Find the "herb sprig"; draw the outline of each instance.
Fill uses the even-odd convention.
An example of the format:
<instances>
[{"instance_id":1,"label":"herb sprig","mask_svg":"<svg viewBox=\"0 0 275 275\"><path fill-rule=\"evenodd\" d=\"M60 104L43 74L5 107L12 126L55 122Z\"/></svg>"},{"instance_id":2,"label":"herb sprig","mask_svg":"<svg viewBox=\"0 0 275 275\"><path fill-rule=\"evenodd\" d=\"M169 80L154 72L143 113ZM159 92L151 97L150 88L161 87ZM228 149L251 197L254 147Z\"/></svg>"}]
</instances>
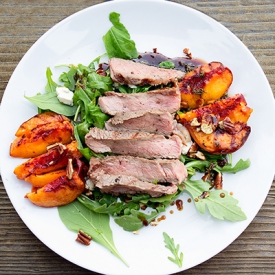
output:
<instances>
[{"instance_id":1,"label":"herb sprig","mask_svg":"<svg viewBox=\"0 0 275 275\"><path fill-rule=\"evenodd\" d=\"M173 258L169 256L168 257L169 260L176 264L180 267L182 267L183 257L184 257L183 253L179 251L180 247L179 244L176 245L173 238L170 237L167 233L163 232L164 241L166 245L165 246L166 248L170 250L174 257L175 258Z\"/></svg>"}]
</instances>

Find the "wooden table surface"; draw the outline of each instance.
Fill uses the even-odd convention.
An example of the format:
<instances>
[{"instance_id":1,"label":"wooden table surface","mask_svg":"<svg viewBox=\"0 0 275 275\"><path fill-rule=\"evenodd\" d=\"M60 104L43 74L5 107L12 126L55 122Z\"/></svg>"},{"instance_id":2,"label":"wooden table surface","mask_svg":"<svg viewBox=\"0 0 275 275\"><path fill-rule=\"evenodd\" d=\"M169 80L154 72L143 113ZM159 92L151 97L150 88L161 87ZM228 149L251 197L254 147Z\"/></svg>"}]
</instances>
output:
<instances>
[{"instance_id":1,"label":"wooden table surface","mask_svg":"<svg viewBox=\"0 0 275 275\"><path fill-rule=\"evenodd\" d=\"M23 56L37 39L49 29L61 20L74 13L89 6L102 2L97 0L58 0L54 1L42 0L23 0L19 1L0 0L0 100L1 101L7 84L12 73ZM274 93L275 89L275 0L232 0L210 1L186 0L184 1L174 1L196 9L216 19L238 36L254 55L264 71ZM275 274L275 184L274 182L262 207L253 221L245 231L228 247L213 258L202 264L179 274ZM53 252L37 239L24 224L15 211L5 191L1 177L0 179L0 274L97 274L88 271L69 262Z\"/></svg>"}]
</instances>

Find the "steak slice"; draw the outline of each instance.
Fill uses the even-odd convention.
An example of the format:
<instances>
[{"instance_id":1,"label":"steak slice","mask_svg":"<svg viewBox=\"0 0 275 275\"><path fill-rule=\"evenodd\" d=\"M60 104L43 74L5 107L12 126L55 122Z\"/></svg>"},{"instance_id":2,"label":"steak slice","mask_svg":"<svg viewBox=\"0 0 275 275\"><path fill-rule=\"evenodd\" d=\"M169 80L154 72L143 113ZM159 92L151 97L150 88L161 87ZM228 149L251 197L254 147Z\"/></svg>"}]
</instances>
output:
<instances>
[{"instance_id":1,"label":"steak slice","mask_svg":"<svg viewBox=\"0 0 275 275\"><path fill-rule=\"evenodd\" d=\"M112 115L116 115L118 113L124 112L147 111L162 111L164 110L173 113L177 111L180 107L181 99L179 89L175 87L156 90L154 90L143 93L134 93L130 94L118 93L111 91L105 92L104 96L99 97L98 102L102 112Z\"/></svg>"},{"instance_id":2,"label":"steak slice","mask_svg":"<svg viewBox=\"0 0 275 275\"><path fill-rule=\"evenodd\" d=\"M177 186L172 184L170 186L166 186L159 184L155 184L139 180L136 177L123 175L117 176L119 175L112 175L106 174L102 171L92 178L92 180L96 187L100 188L102 192L110 193L116 196L120 194L134 194L139 193L144 194L148 194L153 197L159 197L165 195L174 194L177 190Z\"/></svg>"},{"instance_id":3,"label":"steak slice","mask_svg":"<svg viewBox=\"0 0 275 275\"><path fill-rule=\"evenodd\" d=\"M129 155L142 157L149 158L179 158L181 154L182 142L180 138L176 135L166 138L162 135L153 134L145 132L140 132L120 131L122 132L103 130L95 127L90 129L89 133L85 137L85 142L90 149L97 153L101 153L110 152L117 154L124 155Z\"/></svg>"},{"instance_id":4,"label":"steak slice","mask_svg":"<svg viewBox=\"0 0 275 275\"><path fill-rule=\"evenodd\" d=\"M90 167L88 173L92 179L99 172L97 171L102 171L106 174L113 175L117 175L132 176L142 181L153 182L166 182L175 184L179 184L185 180L187 176L187 171L183 163L177 159L173 160L165 159L157 159L151 160L143 158L128 156L108 156L104 158L91 158L90 163Z\"/></svg>"},{"instance_id":5,"label":"steak slice","mask_svg":"<svg viewBox=\"0 0 275 275\"><path fill-rule=\"evenodd\" d=\"M175 129L177 122L173 118L173 117L169 112L153 111L146 112L142 111L134 111L136 112L117 113L114 117L110 119L105 123L105 127L107 130L120 131L130 130L131 131L144 131L152 133L162 134L167 136L172 134Z\"/></svg>"},{"instance_id":6,"label":"steak slice","mask_svg":"<svg viewBox=\"0 0 275 275\"><path fill-rule=\"evenodd\" d=\"M158 67L151 66L144 64L135 62L131 60L126 60L118 58L113 58L109 59L110 75L113 81L122 84L139 86L150 85L160 85L162 84L167 85L168 83L175 82L179 79L183 78L185 74L184 72L172 69L156 68Z\"/></svg>"}]
</instances>

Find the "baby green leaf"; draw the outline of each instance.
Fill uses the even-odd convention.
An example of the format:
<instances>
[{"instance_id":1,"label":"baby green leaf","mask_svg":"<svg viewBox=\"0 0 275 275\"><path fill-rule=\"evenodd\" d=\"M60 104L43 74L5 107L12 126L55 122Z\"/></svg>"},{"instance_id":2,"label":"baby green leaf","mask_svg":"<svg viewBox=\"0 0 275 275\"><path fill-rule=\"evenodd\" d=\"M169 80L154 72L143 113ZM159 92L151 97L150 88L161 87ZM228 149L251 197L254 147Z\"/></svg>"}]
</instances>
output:
<instances>
[{"instance_id":1,"label":"baby green leaf","mask_svg":"<svg viewBox=\"0 0 275 275\"><path fill-rule=\"evenodd\" d=\"M58 207L58 210L60 218L66 227L73 232L77 232L81 230L91 236L94 241L102 245L108 249L112 253L117 257L127 266L128 265L118 252L115 246L111 229L109 223L110 219L108 214L100 214L92 211L87 208L78 201L76 200L69 204L64 206Z\"/></svg>"},{"instance_id":2,"label":"baby green leaf","mask_svg":"<svg viewBox=\"0 0 275 275\"><path fill-rule=\"evenodd\" d=\"M74 115L76 111L77 107L78 106L71 106L63 104L59 101L56 95L56 92L50 92L48 93L42 94L38 94L34 96L30 97L24 95L24 97L33 103L39 108L43 110L50 110L59 114L61 114L69 117Z\"/></svg>"},{"instance_id":3,"label":"baby green leaf","mask_svg":"<svg viewBox=\"0 0 275 275\"><path fill-rule=\"evenodd\" d=\"M168 258L169 260L176 264L180 267L182 267L183 257L183 253L178 251L180 247L178 243L178 245L175 245L174 240L173 238L170 238L168 234L164 232L163 233L164 241L166 245L165 246L166 248L170 250L174 257L175 258L169 257Z\"/></svg>"},{"instance_id":4,"label":"baby green leaf","mask_svg":"<svg viewBox=\"0 0 275 275\"><path fill-rule=\"evenodd\" d=\"M103 41L109 58L115 57L119 58L128 59L138 58L138 53L134 41L130 39L130 35L128 31L125 27L120 21L120 14L119 14L115 12L111 12L109 16L109 19L113 25L103 37Z\"/></svg>"},{"instance_id":5,"label":"baby green leaf","mask_svg":"<svg viewBox=\"0 0 275 275\"><path fill-rule=\"evenodd\" d=\"M216 169L219 170L221 172L231 173L235 173L234 174L242 170L247 169L250 165L250 160L248 159L244 161L245 160L241 159L235 164L236 165L232 167L232 165L230 164L225 165L224 167Z\"/></svg>"},{"instance_id":6,"label":"baby green leaf","mask_svg":"<svg viewBox=\"0 0 275 275\"><path fill-rule=\"evenodd\" d=\"M45 87L46 92L49 93L55 93L56 91L56 87L60 86L52 80L52 73L49 67L46 69L46 73L47 83Z\"/></svg>"},{"instance_id":7,"label":"baby green leaf","mask_svg":"<svg viewBox=\"0 0 275 275\"><path fill-rule=\"evenodd\" d=\"M84 205L84 206L93 211L98 213L105 214L109 214L113 215L113 214L121 211L123 207L123 203L119 202L115 202L112 204L108 206L106 205L108 204L102 204L102 205L98 202L90 199L86 196L82 194L78 197L78 201Z\"/></svg>"},{"instance_id":8,"label":"baby green leaf","mask_svg":"<svg viewBox=\"0 0 275 275\"><path fill-rule=\"evenodd\" d=\"M148 224L153 220L159 215L159 212L155 211L153 211L149 214L146 214L142 212L132 209L131 212L132 215L124 215L120 217L115 219L114 221L126 231L128 231L132 232L140 229L144 226L144 222L148 223Z\"/></svg>"},{"instance_id":9,"label":"baby green leaf","mask_svg":"<svg viewBox=\"0 0 275 275\"><path fill-rule=\"evenodd\" d=\"M187 180L183 183L186 187L186 190L192 197L195 202L195 206L200 213L204 214L207 206L210 214L214 217L221 220L228 220L233 222L237 221L241 221L246 219L246 215L237 204L238 204L238 201L228 194L228 192L224 190L219 190L209 191L209 184L201 180ZM203 192L208 192L208 196L202 198Z\"/></svg>"}]
</instances>

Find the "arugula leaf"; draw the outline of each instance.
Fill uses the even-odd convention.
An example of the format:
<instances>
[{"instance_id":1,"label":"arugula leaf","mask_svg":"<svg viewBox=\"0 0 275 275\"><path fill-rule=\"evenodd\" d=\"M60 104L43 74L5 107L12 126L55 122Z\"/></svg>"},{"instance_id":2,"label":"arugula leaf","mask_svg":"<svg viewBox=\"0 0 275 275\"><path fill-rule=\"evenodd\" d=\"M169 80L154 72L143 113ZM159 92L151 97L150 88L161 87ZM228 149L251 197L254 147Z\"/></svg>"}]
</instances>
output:
<instances>
[{"instance_id":1,"label":"arugula leaf","mask_svg":"<svg viewBox=\"0 0 275 275\"><path fill-rule=\"evenodd\" d=\"M107 76L102 76L94 72L90 73L89 73L87 77L87 86L93 89L96 89L104 91L110 91L114 88L112 86L113 82L111 78Z\"/></svg>"},{"instance_id":2,"label":"arugula leaf","mask_svg":"<svg viewBox=\"0 0 275 275\"><path fill-rule=\"evenodd\" d=\"M34 96L30 97L24 95L24 97L33 103L39 108L43 110L50 110L57 113L70 117L70 116L74 116L75 112L76 112L77 106L71 106L63 104L59 101L55 92L51 92L43 94L38 94Z\"/></svg>"},{"instance_id":3,"label":"arugula leaf","mask_svg":"<svg viewBox=\"0 0 275 275\"><path fill-rule=\"evenodd\" d=\"M114 221L126 231L132 232L140 229L145 225L143 224L148 224L156 218L159 214L159 212L157 211L153 211L149 214L146 214L142 212L132 209L131 212L132 215L124 215L115 219Z\"/></svg>"},{"instance_id":4,"label":"arugula leaf","mask_svg":"<svg viewBox=\"0 0 275 275\"><path fill-rule=\"evenodd\" d=\"M30 97L24 95L24 97L36 105L39 109L44 110L50 110L52 111L69 117L74 115L78 107L74 106L70 106L62 103L58 100L56 92L56 87L60 86L52 80L52 72L50 68L49 67L46 69L46 73L47 83L45 87L46 93L44 94L40 94L40 93L34 96Z\"/></svg>"},{"instance_id":5,"label":"arugula leaf","mask_svg":"<svg viewBox=\"0 0 275 275\"><path fill-rule=\"evenodd\" d=\"M78 87L75 91L73 99L74 101L74 105L80 105L81 107L81 114L82 122L76 125L78 133L78 134L82 142L84 142L84 138L87 133L88 133L91 126L95 126L103 129L105 121L110 117L107 114L103 113L98 105L96 105L96 95L93 95L94 97L92 101L88 94L88 93L80 87Z\"/></svg>"},{"instance_id":6,"label":"arugula leaf","mask_svg":"<svg viewBox=\"0 0 275 275\"><path fill-rule=\"evenodd\" d=\"M77 71L77 68L73 66L69 69L69 71L68 72L64 72L60 75L59 80L65 84L63 85L69 89L69 90L73 91L75 88L76 81L75 81L74 77Z\"/></svg>"},{"instance_id":7,"label":"arugula leaf","mask_svg":"<svg viewBox=\"0 0 275 275\"><path fill-rule=\"evenodd\" d=\"M204 214L207 206L210 214L214 217L221 220L228 220L233 222L237 221L241 221L246 219L246 215L237 204L238 204L238 200L229 195L227 191L223 190L217 190L209 191L209 184L201 180L193 180L187 179L184 183L186 190L192 197L194 201L196 207L199 212ZM208 197L202 198L203 192L208 192Z\"/></svg>"},{"instance_id":8,"label":"arugula leaf","mask_svg":"<svg viewBox=\"0 0 275 275\"><path fill-rule=\"evenodd\" d=\"M77 232L81 230L91 236L94 241L102 245L108 249L112 253L117 257L127 266L128 265L118 252L116 248L113 239L113 235L109 223L110 219L109 215L105 214L100 214L92 211L82 205L79 201L75 200L75 201L67 205L58 207L58 211L60 218L66 227L73 232Z\"/></svg>"},{"instance_id":9,"label":"arugula leaf","mask_svg":"<svg viewBox=\"0 0 275 275\"><path fill-rule=\"evenodd\" d=\"M112 214L119 212L123 209L123 203L119 202L114 202L108 206L105 202L105 204L101 204L98 202L90 199L86 196L81 194L78 198L77 198L79 202L89 209L97 213L114 215Z\"/></svg>"},{"instance_id":10,"label":"arugula leaf","mask_svg":"<svg viewBox=\"0 0 275 275\"><path fill-rule=\"evenodd\" d=\"M93 152L89 147L83 147L82 142L80 139L78 131L76 126L74 123L74 136L77 142L77 147L78 149L85 158L89 161L90 161L91 157L93 157L102 158L106 156L103 154Z\"/></svg>"},{"instance_id":11,"label":"arugula leaf","mask_svg":"<svg viewBox=\"0 0 275 275\"><path fill-rule=\"evenodd\" d=\"M171 238L170 237L167 233L163 232L164 241L166 245L165 246L166 248L170 250L174 257L175 258L169 257L168 258L169 260L176 264L180 267L182 267L183 257L183 253L181 252L179 252L180 247L179 244L175 245L174 240L175 239Z\"/></svg>"},{"instance_id":12,"label":"arugula leaf","mask_svg":"<svg viewBox=\"0 0 275 275\"><path fill-rule=\"evenodd\" d=\"M217 167L214 169L221 172L234 173L234 174L242 170L249 168L250 164L250 160L248 159L244 161L245 160L241 159L233 166L233 168L231 164L227 164L221 168L222 167Z\"/></svg>"},{"instance_id":13,"label":"arugula leaf","mask_svg":"<svg viewBox=\"0 0 275 275\"><path fill-rule=\"evenodd\" d=\"M59 85L52 80L52 72L49 67L47 67L46 72L47 83L45 87L46 92L49 93L56 93L56 87L61 86Z\"/></svg>"},{"instance_id":14,"label":"arugula leaf","mask_svg":"<svg viewBox=\"0 0 275 275\"><path fill-rule=\"evenodd\" d=\"M131 59L136 58L138 57L138 53L134 41L130 39L130 35L128 31L125 27L120 21L120 14L119 14L115 12L111 12L109 15L109 19L113 25L103 37L103 41L109 58L115 57L125 59Z\"/></svg>"}]
</instances>

